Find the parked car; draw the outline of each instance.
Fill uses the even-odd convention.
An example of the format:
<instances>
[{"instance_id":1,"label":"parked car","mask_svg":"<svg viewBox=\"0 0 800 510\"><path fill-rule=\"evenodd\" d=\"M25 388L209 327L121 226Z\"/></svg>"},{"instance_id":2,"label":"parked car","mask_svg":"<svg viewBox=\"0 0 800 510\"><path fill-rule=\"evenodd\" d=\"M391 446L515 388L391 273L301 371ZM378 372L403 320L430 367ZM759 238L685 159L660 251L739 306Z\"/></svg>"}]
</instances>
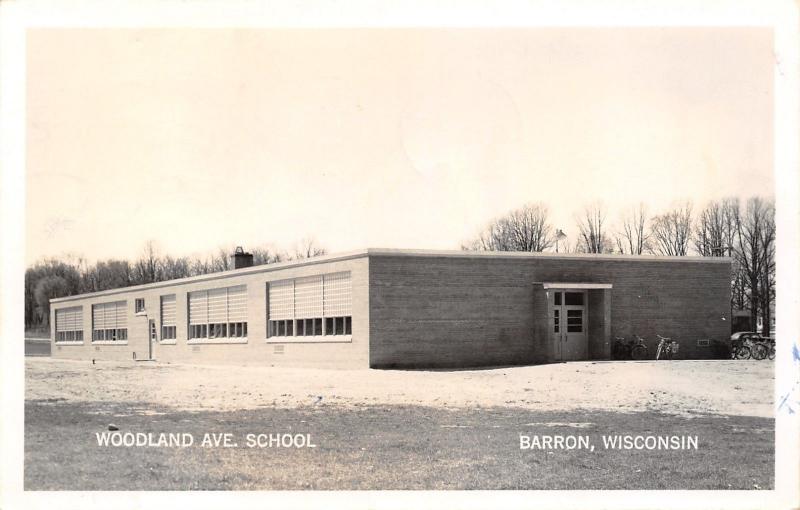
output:
<instances>
[{"instance_id":1,"label":"parked car","mask_svg":"<svg viewBox=\"0 0 800 510\"><path fill-rule=\"evenodd\" d=\"M731 342L732 344L736 342L742 342L748 339L755 341L761 339L761 335L755 332L749 331L744 332L737 332L731 335Z\"/></svg>"}]
</instances>

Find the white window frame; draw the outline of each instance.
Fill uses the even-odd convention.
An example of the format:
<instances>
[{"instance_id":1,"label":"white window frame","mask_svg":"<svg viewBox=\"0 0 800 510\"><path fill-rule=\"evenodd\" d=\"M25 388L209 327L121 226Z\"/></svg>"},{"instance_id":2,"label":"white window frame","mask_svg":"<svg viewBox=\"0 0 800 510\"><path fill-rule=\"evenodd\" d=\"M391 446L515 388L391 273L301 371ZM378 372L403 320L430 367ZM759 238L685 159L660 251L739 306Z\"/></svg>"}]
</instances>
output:
<instances>
[{"instance_id":1,"label":"white window frame","mask_svg":"<svg viewBox=\"0 0 800 510\"><path fill-rule=\"evenodd\" d=\"M163 345L177 345L177 295L173 293L159 296L159 329L160 327L159 343ZM174 318L174 324L164 324L164 298L171 298L172 302ZM170 338L166 338L164 334L165 327L174 329L174 335Z\"/></svg>"},{"instance_id":2,"label":"white window frame","mask_svg":"<svg viewBox=\"0 0 800 510\"><path fill-rule=\"evenodd\" d=\"M352 309L352 273L348 271L339 271L332 273L278 280L266 283L266 343L351 343L353 318ZM305 281L318 276L322 279L322 312L321 317L297 317L297 280ZM270 319L270 285L276 284L292 288L293 302L293 311L291 318L282 316L278 319ZM345 273L348 284L347 305L343 311L339 306L329 313L325 308L325 300L328 278L333 282L341 280ZM299 334L300 330L305 333L305 324L308 320L312 322L314 335ZM321 318L321 332L317 335L315 321ZM329 321L333 322L334 333L329 332ZM335 333L341 320L341 333ZM279 333L283 328L284 334L273 334L275 328ZM290 336L284 333L289 329L293 332ZM335 312L349 312L349 314L337 313Z\"/></svg>"},{"instance_id":3,"label":"white window frame","mask_svg":"<svg viewBox=\"0 0 800 510\"><path fill-rule=\"evenodd\" d=\"M124 314L127 314L127 300L121 300L119 301L114 301L91 304L92 322L91 337L92 335L91 344L94 345L119 345L123 346L128 345L128 331L127 316L125 320L125 327L103 328L97 331L103 331L105 336L107 331L114 331L114 335L118 337L121 336L121 332L124 331L125 339L109 340L95 340L94 306L106 306L110 304L117 304L122 303L122 309Z\"/></svg>"},{"instance_id":4,"label":"white window frame","mask_svg":"<svg viewBox=\"0 0 800 510\"><path fill-rule=\"evenodd\" d=\"M245 309L247 304L248 289L246 284L240 284L226 287L206 289L194 291L187 294L186 306L187 322L187 345L216 344L248 344L248 338L247 334L248 324L248 314L245 310L245 320L231 320L231 313L230 309L231 303L231 289L237 289L244 286L245 305ZM222 322L210 322L208 311L209 294L213 292L218 293L224 290L226 295L226 321ZM205 300L206 306L205 323L191 324L191 294L206 292ZM225 336L211 336L213 330L223 328L214 328L218 325L224 325L225 332ZM207 336L197 337L192 336L194 327L203 328ZM244 336L230 336L230 331L235 331L240 328Z\"/></svg>"},{"instance_id":5,"label":"white window frame","mask_svg":"<svg viewBox=\"0 0 800 510\"><path fill-rule=\"evenodd\" d=\"M59 346L64 345L84 345L85 333L83 326L83 308L82 304L77 306L67 307L56 309L54 313L54 318L55 322L54 327L54 343ZM60 311L64 314L79 311L78 323L79 321L78 328L65 329L59 330L59 323L58 316ZM70 332L74 338L79 332L80 334L81 340L58 340L62 333L65 338Z\"/></svg>"}]
</instances>

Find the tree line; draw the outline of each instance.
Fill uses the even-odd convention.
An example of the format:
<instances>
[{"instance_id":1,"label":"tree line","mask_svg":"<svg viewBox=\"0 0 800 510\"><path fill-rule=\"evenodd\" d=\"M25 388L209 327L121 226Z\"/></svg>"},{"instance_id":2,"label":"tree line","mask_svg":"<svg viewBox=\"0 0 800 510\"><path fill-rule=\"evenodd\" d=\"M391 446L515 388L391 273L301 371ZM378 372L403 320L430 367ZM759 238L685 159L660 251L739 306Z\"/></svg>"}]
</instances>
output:
<instances>
[{"instance_id":1,"label":"tree line","mask_svg":"<svg viewBox=\"0 0 800 510\"><path fill-rule=\"evenodd\" d=\"M139 257L134 260L116 259L99 260L91 265L82 257L45 258L26 269L24 298L25 302L25 329L49 328L49 300L72 295L170 280L224 271L231 269L230 255L234 253L234 247L220 247L216 252L199 256L174 257L161 254L155 242L148 241ZM318 245L314 239L306 239L296 244L292 250L283 250L265 246L251 249L254 265L260 265L307 258L325 254L326 250Z\"/></svg>"},{"instance_id":2,"label":"tree line","mask_svg":"<svg viewBox=\"0 0 800 510\"><path fill-rule=\"evenodd\" d=\"M769 334L775 292L775 207L773 198L752 197L743 202L738 197L711 201L696 213L691 201L685 201L663 212L651 214L644 203L622 212L612 224L606 208L600 201L590 205L574 217L574 236L569 236L551 224L547 206L542 203L528 203L492 220L471 239L461 245L466 250L592 253L647 254L671 256L729 256L733 261L731 280L731 309L748 310L753 328L760 316L763 320L762 333Z\"/></svg>"}]
</instances>

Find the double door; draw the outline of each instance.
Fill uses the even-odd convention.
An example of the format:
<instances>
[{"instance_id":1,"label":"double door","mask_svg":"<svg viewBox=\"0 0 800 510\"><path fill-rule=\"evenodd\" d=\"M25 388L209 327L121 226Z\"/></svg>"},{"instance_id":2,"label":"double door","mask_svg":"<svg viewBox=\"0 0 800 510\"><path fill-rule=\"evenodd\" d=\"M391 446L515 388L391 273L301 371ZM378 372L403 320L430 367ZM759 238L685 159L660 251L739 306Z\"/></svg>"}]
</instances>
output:
<instances>
[{"instance_id":1,"label":"double door","mask_svg":"<svg viewBox=\"0 0 800 510\"><path fill-rule=\"evenodd\" d=\"M554 356L557 361L571 361L588 359L587 310L587 292L583 290L565 290L551 289L549 293L550 319L550 329L552 337Z\"/></svg>"}]
</instances>

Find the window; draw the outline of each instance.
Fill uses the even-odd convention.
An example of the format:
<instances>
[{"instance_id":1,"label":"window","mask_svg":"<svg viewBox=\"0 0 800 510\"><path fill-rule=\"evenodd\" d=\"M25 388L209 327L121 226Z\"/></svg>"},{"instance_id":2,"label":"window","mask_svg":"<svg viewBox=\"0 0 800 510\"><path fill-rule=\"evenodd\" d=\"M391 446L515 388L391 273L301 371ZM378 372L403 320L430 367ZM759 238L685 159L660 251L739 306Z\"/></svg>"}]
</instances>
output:
<instances>
[{"instance_id":1,"label":"window","mask_svg":"<svg viewBox=\"0 0 800 510\"><path fill-rule=\"evenodd\" d=\"M267 337L311 337L318 340L323 340L327 337L352 335L351 299L351 272L343 272L271 282L267 283L268 304L267 308L268 328Z\"/></svg>"},{"instance_id":2,"label":"window","mask_svg":"<svg viewBox=\"0 0 800 510\"><path fill-rule=\"evenodd\" d=\"M136 298L135 301L135 313L139 314L140 313L145 313L145 302L144 298Z\"/></svg>"},{"instance_id":3,"label":"window","mask_svg":"<svg viewBox=\"0 0 800 510\"><path fill-rule=\"evenodd\" d=\"M96 304L92 306L92 310L93 332L92 341L104 341L108 342L127 341L127 301L116 302Z\"/></svg>"},{"instance_id":4,"label":"window","mask_svg":"<svg viewBox=\"0 0 800 510\"><path fill-rule=\"evenodd\" d=\"M577 306L583 306L584 296L583 292L565 292L564 301L565 301L565 305L570 306L570 305Z\"/></svg>"},{"instance_id":5,"label":"window","mask_svg":"<svg viewBox=\"0 0 800 510\"><path fill-rule=\"evenodd\" d=\"M554 333L559 333L560 329L560 309L555 309L553 310L554 314Z\"/></svg>"},{"instance_id":6,"label":"window","mask_svg":"<svg viewBox=\"0 0 800 510\"><path fill-rule=\"evenodd\" d=\"M189 339L229 339L236 338L247 339L247 304L246 285L232 287L193 292L189 293Z\"/></svg>"},{"instance_id":7,"label":"window","mask_svg":"<svg viewBox=\"0 0 800 510\"><path fill-rule=\"evenodd\" d=\"M82 306L74 307L59 309L55 310L55 318L56 342L83 342L83 325Z\"/></svg>"},{"instance_id":8,"label":"window","mask_svg":"<svg viewBox=\"0 0 800 510\"><path fill-rule=\"evenodd\" d=\"M583 309L578 309L576 310L567 310L567 333L579 333L583 331Z\"/></svg>"},{"instance_id":9,"label":"window","mask_svg":"<svg viewBox=\"0 0 800 510\"><path fill-rule=\"evenodd\" d=\"M176 331L176 298L175 294L160 296L160 306L161 328L162 332L161 336L161 340L174 340L177 338Z\"/></svg>"}]
</instances>

